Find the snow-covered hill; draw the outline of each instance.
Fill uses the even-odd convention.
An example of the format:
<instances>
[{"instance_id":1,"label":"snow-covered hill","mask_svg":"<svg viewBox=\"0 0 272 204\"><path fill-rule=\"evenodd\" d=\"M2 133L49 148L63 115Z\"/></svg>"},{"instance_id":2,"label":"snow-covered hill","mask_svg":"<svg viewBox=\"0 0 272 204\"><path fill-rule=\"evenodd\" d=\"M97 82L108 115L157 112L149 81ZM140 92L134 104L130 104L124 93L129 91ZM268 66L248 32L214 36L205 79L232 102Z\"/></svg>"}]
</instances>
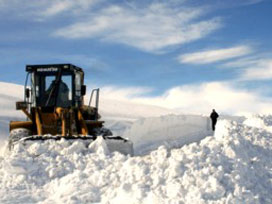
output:
<instances>
[{"instance_id":1,"label":"snow-covered hill","mask_svg":"<svg viewBox=\"0 0 272 204\"><path fill-rule=\"evenodd\" d=\"M49 141L42 143L33 143L27 146L16 144L13 152L3 151L0 155L0 203L38 203L42 204L51 203L94 203L117 204L128 203L135 204L154 203L158 204L171 203L226 203L230 204L243 203L272 203L272 162L272 116L240 117L220 117L215 134L210 129L209 119L205 116L187 115L168 115L173 111L156 107L114 101L101 99L105 104L101 106L107 126L111 128L115 133L131 139L134 143L136 157L126 156L116 152L110 154L103 139L99 138L87 147L80 141L75 142L71 145L66 141L62 140L57 142ZM8 134L8 123L10 119L25 117L14 111L14 101L22 99L21 92L23 88L16 85L1 83L0 96L0 107L2 111L0 117L0 141L5 141ZM2 87L6 84L6 89Z\"/></svg>"},{"instance_id":2,"label":"snow-covered hill","mask_svg":"<svg viewBox=\"0 0 272 204\"><path fill-rule=\"evenodd\" d=\"M144 156L127 156L117 153L108 153L103 140L99 138L93 146L88 148L78 141L69 147L64 140L52 145L50 142L41 144L34 143L26 149L21 145L16 145L13 152L0 159L0 203L129 203L133 204L146 203L155 203L159 204L170 203L226 203L230 204L243 203L272 203L272 165L271 161L272 153L272 134L267 127L263 128L252 127L232 121L220 120L214 136L209 136L196 143L192 143L176 149L170 149L162 146Z\"/></svg>"}]
</instances>

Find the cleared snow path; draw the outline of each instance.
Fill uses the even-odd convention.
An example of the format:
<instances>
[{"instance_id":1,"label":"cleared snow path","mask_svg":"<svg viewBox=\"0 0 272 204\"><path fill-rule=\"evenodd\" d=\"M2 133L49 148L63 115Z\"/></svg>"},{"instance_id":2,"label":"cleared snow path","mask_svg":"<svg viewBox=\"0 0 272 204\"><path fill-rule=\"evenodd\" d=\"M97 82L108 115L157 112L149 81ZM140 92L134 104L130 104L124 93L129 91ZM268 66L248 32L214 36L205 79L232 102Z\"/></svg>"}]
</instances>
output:
<instances>
[{"instance_id":1,"label":"cleared snow path","mask_svg":"<svg viewBox=\"0 0 272 204\"><path fill-rule=\"evenodd\" d=\"M128 138L133 141L134 145L134 151L135 155L142 155L147 153L158 148L159 146L163 145L169 149L174 148L180 147L186 144L189 144L193 142L198 142L207 136L213 135L211 128L210 119L209 117L194 115L168 115L159 117L149 118L139 120L132 124L131 128L127 129L122 137Z\"/></svg>"}]
</instances>

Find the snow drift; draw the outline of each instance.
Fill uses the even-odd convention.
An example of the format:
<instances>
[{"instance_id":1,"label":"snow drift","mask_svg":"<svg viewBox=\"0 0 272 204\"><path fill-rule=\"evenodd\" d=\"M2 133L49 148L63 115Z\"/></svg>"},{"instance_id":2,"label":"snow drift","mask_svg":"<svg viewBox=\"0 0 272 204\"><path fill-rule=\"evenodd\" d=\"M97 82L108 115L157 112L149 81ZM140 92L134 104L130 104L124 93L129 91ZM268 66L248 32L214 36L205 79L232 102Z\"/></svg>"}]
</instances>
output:
<instances>
[{"instance_id":1,"label":"snow drift","mask_svg":"<svg viewBox=\"0 0 272 204\"><path fill-rule=\"evenodd\" d=\"M108 126L116 133L133 139L137 157L126 156L116 152L110 153L104 140L100 138L87 147L80 140L70 145L66 140L54 141L47 141L43 143L34 143L28 146L17 144L12 152L6 152L0 156L0 203L74 203L103 203L107 204L136 203L154 203L158 204L171 203L225 203L229 204L246 203L272 203L272 116L257 116L245 119L232 117L218 122L215 134L210 131L209 118L202 116L182 115L178 116L172 115L148 118L133 122L135 119L146 116L158 116L169 112L164 109L139 106L126 104L123 109L121 103L111 103L105 106L105 111ZM20 112L14 111L14 102L21 99L22 87L5 83L0 90L0 107L3 113L0 117L0 138L7 138L9 120L18 117L23 117ZM129 112L134 108L135 117ZM106 114L111 112L115 110L114 115Z\"/></svg>"},{"instance_id":2,"label":"snow drift","mask_svg":"<svg viewBox=\"0 0 272 204\"><path fill-rule=\"evenodd\" d=\"M116 153L110 154L101 140L97 142L103 145L93 145L87 148L78 141L72 146L67 146L65 140L59 141L57 145L47 144L34 144L26 149L18 144L13 152L0 160L0 203L123 203L202 203L272 203L272 165L271 161L272 153L272 133L266 128L258 128L231 121L223 120L218 123L215 135L206 137L197 143L191 143L180 148L168 150L164 145L144 156L131 157Z\"/></svg>"}]
</instances>

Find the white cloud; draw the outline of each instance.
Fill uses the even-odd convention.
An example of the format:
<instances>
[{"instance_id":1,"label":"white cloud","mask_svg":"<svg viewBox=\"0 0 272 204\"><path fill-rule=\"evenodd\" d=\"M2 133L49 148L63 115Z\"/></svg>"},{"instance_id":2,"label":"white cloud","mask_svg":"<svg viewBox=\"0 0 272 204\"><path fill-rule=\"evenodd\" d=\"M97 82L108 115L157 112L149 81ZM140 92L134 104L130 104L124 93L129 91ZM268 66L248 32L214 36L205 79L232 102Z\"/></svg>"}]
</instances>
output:
<instances>
[{"instance_id":1,"label":"white cloud","mask_svg":"<svg viewBox=\"0 0 272 204\"><path fill-rule=\"evenodd\" d=\"M86 10L92 6L98 3L99 2L103 2L100 0L101 1L95 0L58 0L50 3L48 1L48 6L44 11L40 13L41 16L46 17L54 16L58 14L62 13L66 11L71 11L68 13L74 13L74 11L76 11L78 12Z\"/></svg>"},{"instance_id":2,"label":"white cloud","mask_svg":"<svg viewBox=\"0 0 272 204\"><path fill-rule=\"evenodd\" d=\"M106 97L109 92L113 98L121 100L150 105L153 105L166 108L175 109L185 113L206 114L210 113L211 109L215 108L220 113L234 114L257 113L272 113L272 106L271 108L272 99L263 97L260 94L241 89L237 89L233 84L229 83L215 82L208 83L187 85L172 88L160 96L152 97L146 97L141 95L143 90L145 94L146 89L138 87L129 89L125 88L117 87L108 90L104 96ZM103 86L101 90L105 93Z\"/></svg>"},{"instance_id":3,"label":"white cloud","mask_svg":"<svg viewBox=\"0 0 272 204\"><path fill-rule=\"evenodd\" d=\"M272 60L271 56L259 55L256 55L252 56L243 58L233 61L223 64L222 66L226 68L236 68L239 70L240 74L238 80L246 81L257 80L265 80L272 79Z\"/></svg>"},{"instance_id":4,"label":"white cloud","mask_svg":"<svg viewBox=\"0 0 272 204\"><path fill-rule=\"evenodd\" d=\"M222 67L227 68L236 68L249 67L256 66L259 62L260 64L261 59L260 57L256 57L256 55L254 56L245 57L237 59L236 59L232 61L227 62L223 64L222 63Z\"/></svg>"},{"instance_id":5,"label":"white cloud","mask_svg":"<svg viewBox=\"0 0 272 204\"><path fill-rule=\"evenodd\" d=\"M21 18L23 17L30 18L33 20L45 20L46 18L55 16L61 14L65 12L69 15L72 14L80 14L83 12L85 12L93 6L104 1L105 0L53 0L55 1L49 0L38 0L40 1L34 0L1 0L0 5L1 15L6 15L12 13L12 18L17 17Z\"/></svg>"},{"instance_id":6,"label":"white cloud","mask_svg":"<svg viewBox=\"0 0 272 204\"><path fill-rule=\"evenodd\" d=\"M66 17L66 27L62 27L52 32L53 35L72 39L79 38L93 38L112 43L119 43L131 46L141 50L156 53L160 53L181 44L188 43L205 37L222 26L222 20L218 17L210 18L204 18L209 9L202 7L188 7L182 2L174 3L170 1L166 3L157 3L162 1L154 1L150 5L150 1L143 4L136 1L128 3L127 1L114 3L101 0L57 0L53 1L49 0L6 0L2 0L3 4L0 4L0 16L11 18L23 18L34 21L45 21L51 18L57 18L61 15Z\"/></svg>"},{"instance_id":7,"label":"white cloud","mask_svg":"<svg viewBox=\"0 0 272 204\"><path fill-rule=\"evenodd\" d=\"M242 74L241 78L243 79L241 80L265 80L272 79L272 60L260 60L256 65L251 67L251 68L246 69Z\"/></svg>"},{"instance_id":8,"label":"white cloud","mask_svg":"<svg viewBox=\"0 0 272 204\"><path fill-rule=\"evenodd\" d=\"M180 63L199 64L205 64L212 63L237 57L243 56L248 54L252 52L252 50L250 47L246 46L238 46L234 47L221 49L208 50L200 52L191 53L185 54L179 56L178 59Z\"/></svg>"},{"instance_id":9,"label":"white cloud","mask_svg":"<svg viewBox=\"0 0 272 204\"><path fill-rule=\"evenodd\" d=\"M130 87L124 88L116 86L106 86L101 88L101 92L102 96L108 99L121 100L125 100L123 101L129 100L132 98L142 96L142 95L150 93L152 90L151 88L145 87Z\"/></svg>"},{"instance_id":10,"label":"white cloud","mask_svg":"<svg viewBox=\"0 0 272 204\"><path fill-rule=\"evenodd\" d=\"M204 16L205 13L203 8L184 8L180 9L171 7L168 4L156 3L143 8L128 7L122 6L111 6L93 13L89 19L71 25L57 30L54 35L72 39L79 38L97 38L101 40L129 45L145 51L153 52L157 52L170 46L179 45L200 39L204 37L217 29L221 26L221 20L218 18L213 18L206 20L199 20L199 18Z\"/></svg>"},{"instance_id":11,"label":"white cloud","mask_svg":"<svg viewBox=\"0 0 272 204\"><path fill-rule=\"evenodd\" d=\"M71 8L72 6L73 8L73 2L71 1L66 1L68 0L65 1L61 0L63 1L58 1L51 5L42 12L42 15L47 16L51 16L56 15L62 12ZM74 2L76 2L75 0Z\"/></svg>"}]
</instances>

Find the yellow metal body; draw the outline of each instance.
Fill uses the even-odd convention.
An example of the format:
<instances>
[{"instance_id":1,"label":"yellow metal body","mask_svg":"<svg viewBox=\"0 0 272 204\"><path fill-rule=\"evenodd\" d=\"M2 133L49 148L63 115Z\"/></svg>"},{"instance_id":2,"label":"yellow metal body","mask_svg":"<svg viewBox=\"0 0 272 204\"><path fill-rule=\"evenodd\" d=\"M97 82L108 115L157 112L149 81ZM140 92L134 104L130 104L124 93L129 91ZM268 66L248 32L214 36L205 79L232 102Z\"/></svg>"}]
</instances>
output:
<instances>
[{"instance_id":1,"label":"yellow metal body","mask_svg":"<svg viewBox=\"0 0 272 204\"><path fill-rule=\"evenodd\" d=\"M104 121L93 120L89 120L83 117L88 116L93 113L92 107L84 106L80 108L66 108L56 107L53 112L48 112L42 111L42 109L38 107L36 108L32 108L30 113L26 109L22 109L26 116L28 117L29 121L10 121L10 132L14 129L20 128L24 128L30 130L33 135L46 135L44 134L67 136L78 135L83 136L92 135L95 129L103 126Z\"/></svg>"}]
</instances>

